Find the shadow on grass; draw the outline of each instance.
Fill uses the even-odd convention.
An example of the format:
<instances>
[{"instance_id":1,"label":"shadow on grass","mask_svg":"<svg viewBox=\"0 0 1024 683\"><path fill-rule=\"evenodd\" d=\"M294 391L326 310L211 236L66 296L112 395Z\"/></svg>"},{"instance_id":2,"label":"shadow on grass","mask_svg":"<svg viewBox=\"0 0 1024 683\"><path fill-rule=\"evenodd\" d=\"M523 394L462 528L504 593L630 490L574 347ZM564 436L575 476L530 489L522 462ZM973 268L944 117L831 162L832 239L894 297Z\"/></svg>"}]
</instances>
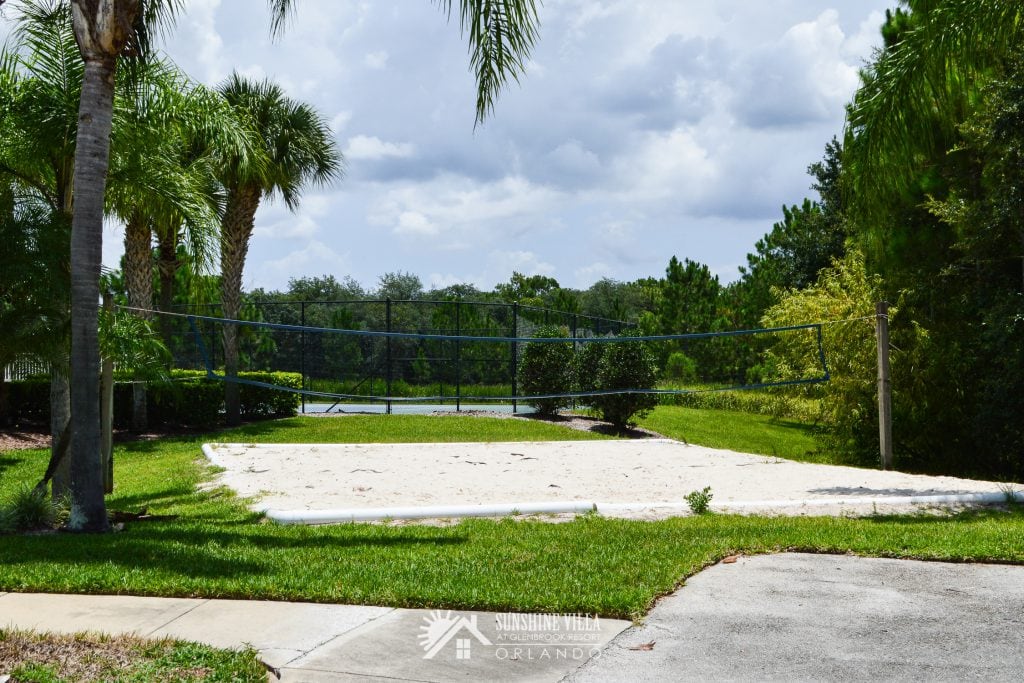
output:
<instances>
[{"instance_id":1,"label":"shadow on grass","mask_svg":"<svg viewBox=\"0 0 1024 683\"><path fill-rule=\"evenodd\" d=\"M347 527L335 532L295 533L273 525L240 524L192 526L186 522L179 526L172 523L161 523L150 527L137 524L129 528L129 532L142 536L153 536L163 543L172 542L188 544L215 544L221 547L243 546L267 550L304 549L351 549L375 547L384 548L406 546L446 546L461 545L470 541L466 535L443 535L427 531L389 530L382 533L379 529L369 528L364 525Z\"/></svg>"},{"instance_id":2,"label":"shadow on grass","mask_svg":"<svg viewBox=\"0 0 1024 683\"><path fill-rule=\"evenodd\" d=\"M871 523L902 524L932 524L948 522L982 523L989 520L1004 521L1010 520L1024 524L1024 504L1014 503L1008 503L1004 505L982 506L968 508L954 513L937 515L925 511L915 514L908 514L874 515L858 518Z\"/></svg>"},{"instance_id":3,"label":"shadow on grass","mask_svg":"<svg viewBox=\"0 0 1024 683\"><path fill-rule=\"evenodd\" d=\"M148 572L202 580L246 578L275 574L280 571L281 556L276 553L305 549L325 551L339 561L345 561L346 551L359 556L368 548L396 548L406 546L432 546L437 548L466 543L468 538L462 535L431 535L403 530L387 531L362 527L343 534L296 534L262 525L229 523L225 525L196 523L192 519L174 522L130 522L124 531L99 535L49 534L41 536L12 536L4 538L5 551L0 560L0 567L39 563L52 571L76 575L111 566L127 572Z\"/></svg>"},{"instance_id":4,"label":"shadow on grass","mask_svg":"<svg viewBox=\"0 0 1024 683\"><path fill-rule=\"evenodd\" d=\"M4 455L0 454L0 474L2 474L6 471L20 465L23 462L24 458Z\"/></svg>"},{"instance_id":5,"label":"shadow on grass","mask_svg":"<svg viewBox=\"0 0 1024 683\"><path fill-rule=\"evenodd\" d=\"M171 506L197 503L197 492L193 486L182 484L158 491L152 491L144 492L133 495L115 495L108 499L108 507L121 510L128 511L137 508L155 506Z\"/></svg>"}]
</instances>

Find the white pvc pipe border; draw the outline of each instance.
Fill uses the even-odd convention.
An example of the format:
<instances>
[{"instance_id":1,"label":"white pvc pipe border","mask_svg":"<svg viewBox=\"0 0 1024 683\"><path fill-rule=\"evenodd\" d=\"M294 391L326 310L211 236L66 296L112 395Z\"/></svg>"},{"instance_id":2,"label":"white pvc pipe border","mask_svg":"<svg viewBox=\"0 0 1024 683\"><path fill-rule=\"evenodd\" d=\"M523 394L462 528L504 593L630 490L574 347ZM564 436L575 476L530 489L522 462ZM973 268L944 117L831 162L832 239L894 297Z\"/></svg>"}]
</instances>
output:
<instances>
[{"instance_id":1,"label":"white pvc pipe border","mask_svg":"<svg viewBox=\"0 0 1024 683\"><path fill-rule=\"evenodd\" d=\"M268 518L282 524L322 524L409 519L441 519L475 517L500 517L520 515L644 512L654 510L690 514L688 503L623 503L565 502L548 502L447 506L361 508L322 510L262 510ZM986 493L933 495L929 496L875 497L832 499L810 499L791 501L757 501L727 502L713 507L721 511L736 509L810 507L836 505L844 506L895 505L982 505L1003 503L1011 498L1024 503L1024 492L992 492Z\"/></svg>"},{"instance_id":2,"label":"white pvc pipe border","mask_svg":"<svg viewBox=\"0 0 1024 683\"><path fill-rule=\"evenodd\" d=\"M443 506L356 508L317 510L275 510L265 508L261 510L268 518L282 524L305 524L309 525L406 519L438 519L480 517L498 517L541 514L630 513L653 511L676 512L687 515L690 511L690 505L684 502L624 503L604 503L585 501L548 501L476 505L447 505ZM987 505L1003 503L1009 500L1024 503L1024 492L1019 491L889 497L854 497L834 499L817 498L813 499L774 501L733 501L717 504L712 507L721 511L764 508L780 508L836 506L949 505ZM213 465L223 466L212 444L202 444L202 451Z\"/></svg>"}]
</instances>

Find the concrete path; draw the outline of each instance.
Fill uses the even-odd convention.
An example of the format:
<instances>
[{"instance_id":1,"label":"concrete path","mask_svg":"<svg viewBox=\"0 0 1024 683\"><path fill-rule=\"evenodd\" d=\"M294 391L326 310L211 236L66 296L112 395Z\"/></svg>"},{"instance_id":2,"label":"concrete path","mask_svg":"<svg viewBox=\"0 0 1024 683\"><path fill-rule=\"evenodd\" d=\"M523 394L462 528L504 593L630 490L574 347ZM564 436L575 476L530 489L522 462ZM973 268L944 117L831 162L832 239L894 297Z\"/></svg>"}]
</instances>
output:
<instances>
[{"instance_id":1,"label":"concrete path","mask_svg":"<svg viewBox=\"0 0 1024 683\"><path fill-rule=\"evenodd\" d=\"M498 613L437 611L304 603L108 596L0 593L0 627L14 627L42 632L74 633L83 631L136 634L152 638L171 637L232 649L249 645L259 650L263 661L279 670L284 681L557 681L572 672L601 651L617 635L632 624L628 621Z\"/></svg>"},{"instance_id":2,"label":"concrete path","mask_svg":"<svg viewBox=\"0 0 1024 683\"><path fill-rule=\"evenodd\" d=\"M624 631L603 653L567 679L572 683L618 681L751 680L828 681L947 680L1021 681L1024 664L1024 566L953 564L800 554L740 558L735 564L719 564L688 580L683 588L658 603L641 626Z\"/></svg>"},{"instance_id":3,"label":"concrete path","mask_svg":"<svg viewBox=\"0 0 1024 683\"><path fill-rule=\"evenodd\" d=\"M289 681L601 681L762 680L1020 680L1024 662L1024 567L935 563L818 555L787 554L755 557L717 565L688 580L683 588L660 601L638 628L624 621L544 615L456 612L275 602L0 593L0 625L54 632L100 631L188 639L223 647L252 646Z\"/></svg>"}]
</instances>

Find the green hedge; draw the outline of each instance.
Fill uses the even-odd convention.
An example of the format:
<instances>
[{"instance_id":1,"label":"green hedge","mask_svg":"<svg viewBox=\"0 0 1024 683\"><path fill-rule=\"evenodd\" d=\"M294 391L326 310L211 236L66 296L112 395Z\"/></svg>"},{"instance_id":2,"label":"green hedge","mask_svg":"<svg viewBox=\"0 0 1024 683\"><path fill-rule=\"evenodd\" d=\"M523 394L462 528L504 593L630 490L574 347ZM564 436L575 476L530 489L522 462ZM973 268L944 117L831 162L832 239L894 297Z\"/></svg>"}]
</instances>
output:
<instances>
[{"instance_id":1,"label":"green hedge","mask_svg":"<svg viewBox=\"0 0 1024 683\"><path fill-rule=\"evenodd\" d=\"M755 390L705 391L685 394L660 394L660 404L702 409L721 410L759 414L777 418L792 419L810 423L818 422L820 412L818 400L802 397L785 388L767 388ZM663 384L658 387L664 389L677 388L673 385Z\"/></svg>"},{"instance_id":2,"label":"green hedge","mask_svg":"<svg viewBox=\"0 0 1024 683\"><path fill-rule=\"evenodd\" d=\"M4 405L7 409L0 417L0 424L15 424L22 422L42 423L49 424L50 414L50 406L49 399L50 383L48 377L35 377L28 379L12 382L4 382L0 390L6 392L7 402L0 401L0 405Z\"/></svg>"},{"instance_id":3,"label":"green hedge","mask_svg":"<svg viewBox=\"0 0 1024 683\"><path fill-rule=\"evenodd\" d=\"M205 372L199 371L176 370L171 372L170 382L150 382L147 393L147 411L150 427L173 426L207 428L217 425L222 419L224 395L224 381L207 378ZM48 423L50 414L49 399L49 380L44 378L5 383L8 394L8 413L0 418L14 422ZM295 416L301 403L299 395L291 392L242 384L241 389L241 410L243 417L250 419ZM115 384L114 401L114 419L116 428L127 427L130 422L132 399L132 384L126 381ZM301 388L301 375L297 373L271 372L239 372L239 378L297 389Z\"/></svg>"}]
</instances>

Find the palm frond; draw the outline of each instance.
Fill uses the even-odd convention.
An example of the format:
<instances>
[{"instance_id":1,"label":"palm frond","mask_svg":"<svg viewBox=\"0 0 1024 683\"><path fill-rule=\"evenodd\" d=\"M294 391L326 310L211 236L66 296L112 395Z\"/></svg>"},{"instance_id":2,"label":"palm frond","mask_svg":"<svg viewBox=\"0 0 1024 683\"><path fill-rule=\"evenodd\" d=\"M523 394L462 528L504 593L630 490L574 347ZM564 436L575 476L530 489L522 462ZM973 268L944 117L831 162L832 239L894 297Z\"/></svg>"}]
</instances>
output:
<instances>
[{"instance_id":1,"label":"palm frond","mask_svg":"<svg viewBox=\"0 0 1024 683\"><path fill-rule=\"evenodd\" d=\"M268 4L271 12L271 25L270 29L272 37L278 38L283 32L288 22L292 18L294 11L294 3L290 0L268 0Z\"/></svg>"},{"instance_id":2,"label":"palm frond","mask_svg":"<svg viewBox=\"0 0 1024 683\"><path fill-rule=\"evenodd\" d=\"M481 124L493 110L495 99L511 78L517 82L524 71L532 49L539 35L539 18L535 0L460 0L459 16L461 32L468 37L471 67L475 74L477 84L476 123ZM438 0L442 8L450 17L452 8L452 0Z\"/></svg>"},{"instance_id":3,"label":"palm frond","mask_svg":"<svg viewBox=\"0 0 1024 683\"><path fill-rule=\"evenodd\" d=\"M848 174L855 184L850 187L850 206L868 220L874 220L873 208L885 203L876 201L877 197L905 193L921 172L923 160L940 158L956 144L958 129L976 103L981 84L1001 67L1000 58L1021 45L1024 38L1024 12L1019 3L1008 0L919 0L905 3L912 11L912 26L895 45L877 53L872 64L862 72L862 86L847 111L844 165L857 171Z\"/></svg>"}]
</instances>

